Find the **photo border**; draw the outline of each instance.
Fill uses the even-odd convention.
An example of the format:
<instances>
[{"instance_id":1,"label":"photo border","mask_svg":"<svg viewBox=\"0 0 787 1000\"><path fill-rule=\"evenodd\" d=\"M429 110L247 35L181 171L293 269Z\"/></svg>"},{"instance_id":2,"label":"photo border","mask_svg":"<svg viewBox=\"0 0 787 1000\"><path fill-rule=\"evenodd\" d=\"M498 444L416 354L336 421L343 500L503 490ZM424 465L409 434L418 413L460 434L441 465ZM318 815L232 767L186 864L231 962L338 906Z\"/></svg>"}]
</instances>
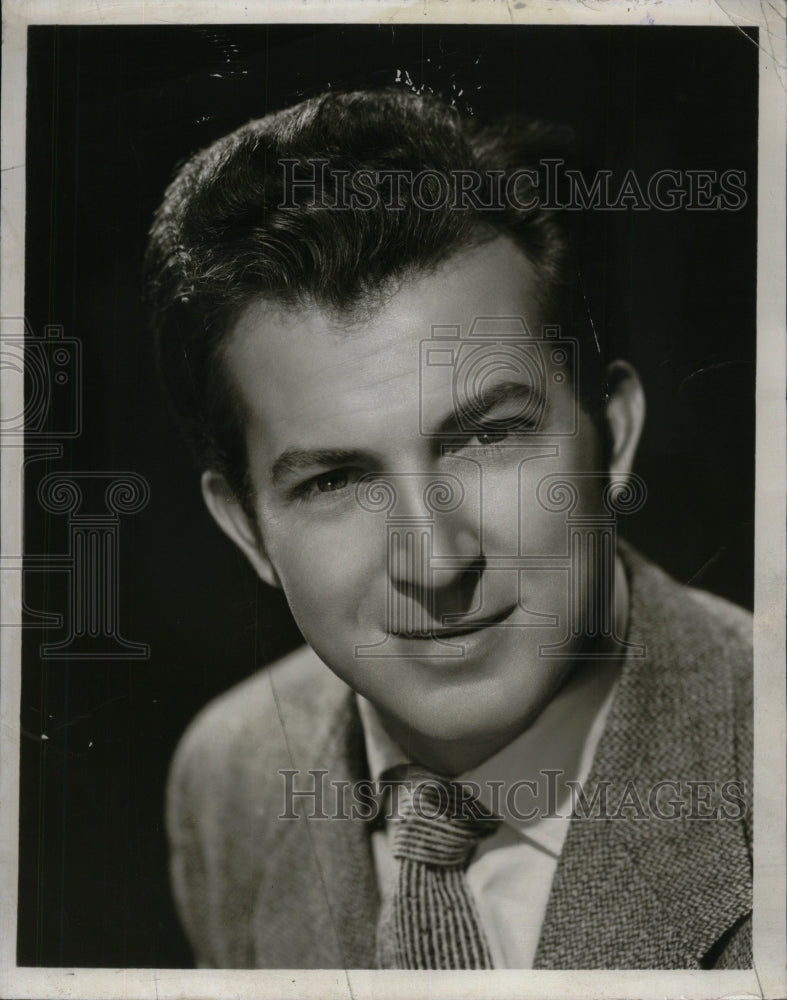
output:
<instances>
[{"instance_id":1,"label":"photo border","mask_svg":"<svg viewBox=\"0 0 787 1000\"><path fill-rule=\"evenodd\" d=\"M65 0L6 0L3 9L2 82L2 201L0 318L24 317L24 264L26 27L35 24L61 24L330 23L477 23L587 25L684 25L760 27L755 528L755 596L754 969L737 971L641 970L554 971L522 970L430 973L347 970L202 970L25 968L16 966L21 674L21 626L0 628L0 803L0 997L148 998L375 997L422 995L425 987L433 998L496 997L578 998L583 997L777 997L786 995L787 929L785 918L785 494L785 204L785 89L787 78L784 21L776 6L700 0L611 0L587 3L486 0L356 0L352 2L308 0L294 8L291 2L125 2L106 0L88 3ZM22 446L5 441L0 452L0 538L3 554L22 552ZM0 371L0 417L21 412L24 406L22 373L3 367ZM22 622L21 572L5 577L0 595L0 622Z\"/></svg>"}]
</instances>

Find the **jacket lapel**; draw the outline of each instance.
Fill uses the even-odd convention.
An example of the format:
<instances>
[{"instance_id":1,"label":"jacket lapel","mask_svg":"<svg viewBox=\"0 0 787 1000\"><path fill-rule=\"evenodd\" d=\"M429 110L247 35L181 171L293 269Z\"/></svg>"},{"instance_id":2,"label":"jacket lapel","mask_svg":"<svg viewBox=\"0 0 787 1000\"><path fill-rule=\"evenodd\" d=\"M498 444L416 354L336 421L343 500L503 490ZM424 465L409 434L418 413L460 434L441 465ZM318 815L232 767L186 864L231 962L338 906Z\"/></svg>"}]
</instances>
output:
<instances>
[{"instance_id":1,"label":"jacket lapel","mask_svg":"<svg viewBox=\"0 0 787 1000\"><path fill-rule=\"evenodd\" d=\"M587 784L586 797L590 803L595 789L607 796L606 810L598 803L587 820L574 815L558 866L535 960L535 968L695 968L724 933L751 910L751 860L743 825L734 804L720 795L722 784L742 774L736 755L734 688L724 667L725 645L704 614L687 612L687 595L662 573L630 552L626 553L631 585L630 641L645 646L645 657L627 660ZM731 819L707 819L719 810L724 810Z\"/></svg>"}]
</instances>

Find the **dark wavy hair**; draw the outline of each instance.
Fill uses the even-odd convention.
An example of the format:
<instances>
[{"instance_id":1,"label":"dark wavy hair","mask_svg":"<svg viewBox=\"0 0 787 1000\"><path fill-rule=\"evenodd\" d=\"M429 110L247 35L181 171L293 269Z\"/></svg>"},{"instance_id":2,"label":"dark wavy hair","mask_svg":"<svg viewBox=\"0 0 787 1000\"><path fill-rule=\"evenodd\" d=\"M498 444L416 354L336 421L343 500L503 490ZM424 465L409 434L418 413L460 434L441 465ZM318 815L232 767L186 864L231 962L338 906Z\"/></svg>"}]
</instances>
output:
<instances>
[{"instance_id":1,"label":"dark wavy hair","mask_svg":"<svg viewBox=\"0 0 787 1000\"><path fill-rule=\"evenodd\" d=\"M565 216L539 206L523 208L528 195L519 182L517 204L496 201L491 185L519 170L536 169L546 157L565 158L571 138L564 128L510 116L481 122L436 98L395 89L346 93L327 93L247 124L193 156L175 175L153 220L145 263L146 291L160 375L199 465L221 472L248 514L252 509L242 413L222 359L225 338L245 306L261 297L285 304L312 303L343 313L371 305L389 283L434 268L455 253L507 234L527 257L539 280L541 319L561 324L568 334L589 340L588 320ZM363 173L373 178L391 171L427 172L447 178L467 170L481 177L474 201L459 209L447 203L430 210L404 184L396 210L385 206L385 191L369 208L331 208L344 194L342 178ZM586 370L598 364L597 350L582 351L581 393L588 412L595 412L601 393L599 372ZM316 177L316 186L286 189L286 175Z\"/></svg>"}]
</instances>

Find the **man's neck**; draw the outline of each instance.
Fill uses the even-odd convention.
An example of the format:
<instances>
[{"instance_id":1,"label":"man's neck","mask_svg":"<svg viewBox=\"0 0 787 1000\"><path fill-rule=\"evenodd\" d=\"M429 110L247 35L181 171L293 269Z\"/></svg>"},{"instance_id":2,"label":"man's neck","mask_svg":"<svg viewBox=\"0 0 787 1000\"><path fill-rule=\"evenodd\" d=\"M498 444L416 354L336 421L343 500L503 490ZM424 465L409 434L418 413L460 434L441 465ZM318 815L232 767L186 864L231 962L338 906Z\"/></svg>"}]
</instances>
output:
<instances>
[{"instance_id":1,"label":"man's neck","mask_svg":"<svg viewBox=\"0 0 787 1000\"><path fill-rule=\"evenodd\" d=\"M409 728L399 726L395 721L381 715L381 719L387 733L399 746L407 749L407 756L414 762L420 764L439 775L447 777L454 777L472 769L491 757L518 736L524 730L521 726L507 733L497 733L489 739L473 741L440 741L421 736Z\"/></svg>"}]
</instances>

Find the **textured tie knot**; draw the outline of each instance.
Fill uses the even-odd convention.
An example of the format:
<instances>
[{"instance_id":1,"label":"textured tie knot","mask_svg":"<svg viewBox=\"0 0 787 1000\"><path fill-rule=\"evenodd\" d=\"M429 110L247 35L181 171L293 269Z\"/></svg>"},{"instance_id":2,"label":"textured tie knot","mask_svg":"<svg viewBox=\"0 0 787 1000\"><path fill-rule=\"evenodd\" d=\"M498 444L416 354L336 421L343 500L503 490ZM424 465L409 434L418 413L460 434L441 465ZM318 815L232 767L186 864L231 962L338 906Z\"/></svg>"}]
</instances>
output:
<instances>
[{"instance_id":1,"label":"textured tie knot","mask_svg":"<svg viewBox=\"0 0 787 1000\"><path fill-rule=\"evenodd\" d=\"M379 968L414 969L489 969L493 967L491 952L464 872L480 839L494 832L499 822L484 809L477 800L477 786L440 778L412 765L391 770L387 779L394 805L392 824L392 849L397 865L395 884L389 896L384 898L377 930L377 957Z\"/></svg>"},{"instance_id":2,"label":"textured tie knot","mask_svg":"<svg viewBox=\"0 0 787 1000\"><path fill-rule=\"evenodd\" d=\"M393 852L395 858L421 862L432 866L463 869L467 867L480 839L493 834L500 822L484 809L479 802L472 786L459 782L443 780L433 776L413 776L399 784L398 818L394 825Z\"/></svg>"}]
</instances>

